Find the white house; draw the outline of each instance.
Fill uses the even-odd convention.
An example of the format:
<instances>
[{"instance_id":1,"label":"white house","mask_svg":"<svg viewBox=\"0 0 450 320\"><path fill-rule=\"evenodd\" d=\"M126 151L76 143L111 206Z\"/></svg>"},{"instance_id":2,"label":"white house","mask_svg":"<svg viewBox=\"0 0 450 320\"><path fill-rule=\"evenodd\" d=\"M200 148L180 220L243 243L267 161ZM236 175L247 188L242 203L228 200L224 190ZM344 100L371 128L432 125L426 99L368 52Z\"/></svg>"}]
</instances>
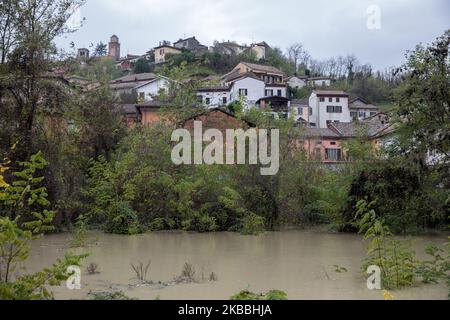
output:
<instances>
[{"instance_id":1,"label":"white house","mask_svg":"<svg viewBox=\"0 0 450 320\"><path fill-rule=\"evenodd\" d=\"M231 101L231 88L226 86L219 86L215 87L211 87L199 88L197 91L197 96L201 104L209 108L215 108L228 105Z\"/></svg>"},{"instance_id":2,"label":"white house","mask_svg":"<svg viewBox=\"0 0 450 320\"><path fill-rule=\"evenodd\" d=\"M349 102L349 95L343 91L333 90L314 90L310 97L309 102L310 112L307 121L312 127L321 128L327 128L329 123L336 122L350 123L352 119L350 115Z\"/></svg>"},{"instance_id":3,"label":"white house","mask_svg":"<svg viewBox=\"0 0 450 320\"><path fill-rule=\"evenodd\" d=\"M364 100L364 99L358 97L352 100L351 100L349 104L350 112L352 120L358 120L360 121L370 117L374 116L379 113L379 109L378 107L371 104Z\"/></svg>"},{"instance_id":4,"label":"white house","mask_svg":"<svg viewBox=\"0 0 450 320\"><path fill-rule=\"evenodd\" d=\"M286 81L289 87L295 89L300 89L308 85L308 77L304 76L292 76L286 79L288 80Z\"/></svg>"},{"instance_id":5,"label":"white house","mask_svg":"<svg viewBox=\"0 0 450 320\"><path fill-rule=\"evenodd\" d=\"M310 77L312 78L308 78L308 85L309 85L315 88L322 87L327 87L331 86L332 80L332 78L328 77Z\"/></svg>"},{"instance_id":6,"label":"white house","mask_svg":"<svg viewBox=\"0 0 450 320\"><path fill-rule=\"evenodd\" d=\"M151 101L163 91L168 90L169 80L167 77L160 76L155 79L149 81L142 84L137 85L134 89L137 93L140 100L144 102Z\"/></svg>"},{"instance_id":7,"label":"white house","mask_svg":"<svg viewBox=\"0 0 450 320\"><path fill-rule=\"evenodd\" d=\"M257 101L265 96L265 91L266 87L265 82L251 74L244 74L244 75L234 80L231 87L230 96L230 101L238 101L241 99L243 99L246 108L253 106L255 106Z\"/></svg>"},{"instance_id":8,"label":"white house","mask_svg":"<svg viewBox=\"0 0 450 320\"><path fill-rule=\"evenodd\" d=\"M264 97L282 97L286 98L287 96L287 90L286 85L282 84L266 84L264 93Z\"/></svg>"}]
</instances>

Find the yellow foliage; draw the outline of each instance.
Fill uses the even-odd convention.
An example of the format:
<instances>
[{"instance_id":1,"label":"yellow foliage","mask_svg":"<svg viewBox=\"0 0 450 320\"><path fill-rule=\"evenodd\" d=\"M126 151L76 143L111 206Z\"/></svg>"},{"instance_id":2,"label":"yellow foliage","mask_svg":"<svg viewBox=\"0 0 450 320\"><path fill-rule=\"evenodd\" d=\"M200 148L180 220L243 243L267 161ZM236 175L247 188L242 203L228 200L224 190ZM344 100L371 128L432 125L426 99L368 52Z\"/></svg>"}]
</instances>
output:
<instances>
[{"instance_id":1,"label":"yellow foliage","mask_svg":"<svg viewBox=\"0 0 450 320\"><path fill-rule=\"evenodd\" d=\"M385 302L386 301L390 301L394 300L394 296L388 291L385 290L383 294Z\"/></svg>"}]
</instances>

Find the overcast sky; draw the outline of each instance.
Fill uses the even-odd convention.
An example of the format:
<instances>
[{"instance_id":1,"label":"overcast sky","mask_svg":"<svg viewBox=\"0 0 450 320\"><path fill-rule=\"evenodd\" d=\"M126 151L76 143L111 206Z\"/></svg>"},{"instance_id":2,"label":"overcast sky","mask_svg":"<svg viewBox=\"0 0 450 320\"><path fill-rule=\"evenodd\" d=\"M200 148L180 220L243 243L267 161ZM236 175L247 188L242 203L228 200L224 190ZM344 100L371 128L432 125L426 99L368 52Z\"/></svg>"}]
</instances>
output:
<instances>
[{"instance_id":1,"label":"overcast sky","mask_svg":"<svg viewBox=\"0 0 450 320\"><path fill-rule=\"evenodd\" d=\"M403 61L405 51L413 48L420 42L429 43L450 27L450 0L444 0L258 0L87 0L87 4L82 7L80 14L87 19L83 27L77 32L59 40L59 44L66 48L72 40L79 47L89 47L91 43L107 42L112 34L119 36L122 48L122 55L130 54L143 54L163 40L175 41L180 38L194 36L204 44L210 46L214 40L232 40L242 43L265 41L270 45L285 50L291 43L302 42L314 59L323 59L338 55L355 54L362 63L370 63L377 69L398 65ZM381 11L381 30L368 30L367 23L369 16L366 11L370 5L377 5Z\"/></svg>"}]
</instances>

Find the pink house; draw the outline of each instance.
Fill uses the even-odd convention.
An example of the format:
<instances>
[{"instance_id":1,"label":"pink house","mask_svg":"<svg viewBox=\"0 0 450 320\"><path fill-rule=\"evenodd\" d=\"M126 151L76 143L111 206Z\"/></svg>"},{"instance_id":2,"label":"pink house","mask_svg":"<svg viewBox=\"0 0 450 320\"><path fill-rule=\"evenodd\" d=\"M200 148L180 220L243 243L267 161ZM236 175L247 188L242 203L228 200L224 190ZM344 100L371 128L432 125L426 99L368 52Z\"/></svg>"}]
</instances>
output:
<instances>
[{"instance_id":1,"label":"pink house","mask_svg":"<svg viewBox=\"0 0 450 320\"><path fill-rule=\"evenodd\" d=\"M341 143L341 138L339 134L329 128L325 129L315 128L305 128L300 130L302 130L300 143L309 156L309 160L316 160L325 163L336 163L345 161L344 152Z\"/></svg>"}]
</instances>

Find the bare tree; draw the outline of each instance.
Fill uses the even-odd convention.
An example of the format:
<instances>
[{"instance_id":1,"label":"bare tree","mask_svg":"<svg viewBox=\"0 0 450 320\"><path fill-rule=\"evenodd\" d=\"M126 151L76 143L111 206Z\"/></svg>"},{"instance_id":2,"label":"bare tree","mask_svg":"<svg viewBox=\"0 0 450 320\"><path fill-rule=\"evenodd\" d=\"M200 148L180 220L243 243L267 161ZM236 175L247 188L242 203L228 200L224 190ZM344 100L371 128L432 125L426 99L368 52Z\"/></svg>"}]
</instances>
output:
<instances>
[{"instance_id":1,"label":"bare tree","mask_svg":"<svg viewBox=\"0 0 450 320\"><path fill-rule=\"evenodd\" d=\"M295 72L299 71L298 70L299 63L303 63L307 60L309 60L310 56L306 50L304 50L303 44L299 43L296 43L292 45L287 49L289 61L292 63L295 69Z\"/></svg>"}]
</instances>

